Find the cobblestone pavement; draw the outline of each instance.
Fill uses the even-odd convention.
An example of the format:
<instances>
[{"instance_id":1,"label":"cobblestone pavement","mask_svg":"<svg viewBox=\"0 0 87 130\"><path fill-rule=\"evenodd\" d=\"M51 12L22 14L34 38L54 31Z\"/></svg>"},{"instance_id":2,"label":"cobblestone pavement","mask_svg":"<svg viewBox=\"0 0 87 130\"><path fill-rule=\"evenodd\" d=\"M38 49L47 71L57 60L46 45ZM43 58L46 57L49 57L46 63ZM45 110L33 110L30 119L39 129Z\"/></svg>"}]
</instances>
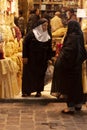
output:
<instances>
[{"instance_id":1,"label":"cobblestone pavement","mask_svg":"<svg viewBox=\"0 0 87 130\"><path fill-rule=\"evenodd\" d=\"M49 102L49 103L41 101L39 102L38 100L36 103L32 102L34 103L27 101L29 102L0 102L0 130L53 130L87 130L87 105L85 104L84 104L81 112L78 112L73 115L65 115L61 113L61 110L66 107L66 103L62 103L52 102L54 103Z\"/></svg>"}]
</instances>

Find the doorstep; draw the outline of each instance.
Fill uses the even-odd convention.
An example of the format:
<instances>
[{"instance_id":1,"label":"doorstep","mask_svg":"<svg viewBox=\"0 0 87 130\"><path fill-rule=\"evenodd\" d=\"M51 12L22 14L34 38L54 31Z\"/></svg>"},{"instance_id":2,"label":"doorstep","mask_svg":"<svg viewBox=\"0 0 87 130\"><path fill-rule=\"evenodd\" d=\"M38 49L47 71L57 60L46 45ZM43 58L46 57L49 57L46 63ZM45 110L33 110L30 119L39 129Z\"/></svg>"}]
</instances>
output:
<instances>
[{"instance_id":1,"label":"doorstep","mask_svg":"<svg viewBox=\"0 0 87 130\"><path fill-rule=\"evenodd\" d=\"M36 98L32 97L27 97L23 98L6 98L0 99L0 102L3 103L45 103L43 104L49 103L53 103L62 102L66 102L66 100L64 99L50 98L46 98L40 97Z\"/></svg>"},{"instance_id":2,"label":"doorstep","mask_svg":"<svg viewBox=\"0 0 87 130\"><path fill-rule=\"evenodd\" d=\"M32 93L31 96L25 97L20 96L23 95L21 93L15 97L13 98L2 98L1 97L0 102L7 103L15 103L20 102L33 103L51 103L56 102L54 103L59 102L65 102L65 99L63 98L58 99L54 96L50 95L51 82L50 84L49 82L49 84L45 86L44 91L40 93L42 94L41 97L35 97L36 92Z\"/></svg>"}]
</instances>

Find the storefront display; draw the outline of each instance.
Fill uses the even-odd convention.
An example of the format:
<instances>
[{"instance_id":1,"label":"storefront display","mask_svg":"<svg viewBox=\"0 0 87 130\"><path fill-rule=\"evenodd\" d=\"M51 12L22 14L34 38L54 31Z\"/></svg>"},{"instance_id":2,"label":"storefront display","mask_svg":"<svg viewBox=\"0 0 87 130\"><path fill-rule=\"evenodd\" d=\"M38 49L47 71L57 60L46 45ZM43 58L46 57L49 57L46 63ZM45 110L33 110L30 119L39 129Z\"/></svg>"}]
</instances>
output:
<instances>
[{"instance_id":1,"label":"storefront display","mask_svg":"<svg viewBox=\"0 0 87 130\"><path fill-rule=\"evenodd\" d=\"M3 63L4 65L3 69L2 67L1 67L0 76L3 78L0 78L0 88L1 92L0 94L0 98L13 98L18 94L21 92L21 84L22 66L22 44L23 40L18 32L16 37L14 20L14 15L15 13L17 17L19 9L26 9L19 6L21 5L17 5L22 2L22 3L25 8L24 3L24 1L18 0L0 0L0 34L1 34L4 41L4 45L0 43L0 66L2 66ZM86 14L86 18L82 18L82 24L81 22L82 29L84 33L85 43L86 49L87 47L87 0L27 0L28 5L27 5L28 7L24 12L28 13L28 8L31 9L34 7L37 8L39 8L41 12L42 13L46 11L51 17L53 17L55 12L63 8L64 6L64 9L68 7L69 8L74 8L75 10L75 12L78 8L80 9L84 9ZM63 27L52 33L52 37L53 42L52 46L54 51L56 51L56 46L58 43L61 44L64 36L67 30L67 28ZM12 81L12 84L6 88L6 91L1 83L5 78L6 78L6 75L3 75L2 73L5 66L6 65L8 65L9 72L7 73L6 71L7 77L10 82ZM87 63L85 62L83 66L84 69L83 74L87 82ZM11 72L10 70L12 66L9 67L9 65L12 65L13 65L15 69L12 70L12 73ZM9 84L9 82L7 80L6 82L3 81L3 84ZM16 85L16 89L14 85L13 86L14 81ZM8 77L8 75L12 78L10 80ZM13 72L14 74L14 76L12 76L12 74ZM24 20L27 21L27 18ZM15 81L12 79L15 78ZM13 71L16 70L16 72ZM87 90L86 88L85 90ZM7 64L4 64L5 63Z\"/></svg>"},{"instance_id":2,"label":"storefront display","mask_svg":"<svg viewBox=\"0 0 87 130\"><path fill-rule=\"evenodd\" d=\"M0 33L2 37L3 41L4 44L0 43L0 49L1 53L3 50L3 55L0 56L2 56L0 62L0 76L3 78L0 78L0 88L1 92L0 94L0 98L15 98L13 97L17 95L16 94L20 93L21 90L19 86L20 83L18 81L20 80L18 79L19 77L22 78L18 75L20 74L21 76L21 72L20 72L22 68L20 64L22 64L22 62L20 62L20 59L18 53L22 51L22 39L18 40L17 41L17 37L14 37L12 29L12 26L14 26L14 13L18 14L18 0L1 0L0 3L0 10L1 8L0 13ZM3 71L7 71L6 74L2 74L5 72ZM10 67L13 67L13 71L12 69L11 71L12 68ZM7 70L5 69L8 69L8 72ZM7 87L5 86L6 84L7 86ZM2 66L3 64L3 68ZM12 73L10 72L12 71Z\"/></svg>"}]
</instances>

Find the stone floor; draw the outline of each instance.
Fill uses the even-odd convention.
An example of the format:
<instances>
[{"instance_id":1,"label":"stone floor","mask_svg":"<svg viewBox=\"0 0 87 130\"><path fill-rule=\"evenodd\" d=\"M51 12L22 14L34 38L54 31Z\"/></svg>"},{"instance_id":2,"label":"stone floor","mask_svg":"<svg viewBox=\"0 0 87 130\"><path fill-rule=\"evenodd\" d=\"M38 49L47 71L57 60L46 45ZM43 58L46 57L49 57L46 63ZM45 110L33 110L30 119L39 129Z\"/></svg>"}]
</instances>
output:
<instances>
[{"instance_id":1,"label":"stone floor","mask_svg":"<svg viewBox=\"0 0 87 130\"><path fill-rule=\"evenodd\" d=\"M1 99L0 102L0 130L53 130L87 130L87 103L84 104L81 112L77 112L73 115L65 115L61 113L61 110L65 108L66 107L66 103L63 101L64 102L59 102L56 98L50 95L50 91L51 83L49 83L49 84L45 86L45 90L42 93L42 97L38 98L34 97L35 93L32 93L32 96L30 97L25 98L21 97L21 93L16 97L13 99Z\"/></svg>"},{"instance_id":2,"label":"stone floor","mask_svg":"<svg viewBox=\"0 0 87 130\"><path fill-rule=\"evenodd\" d=\"M65 115L61 113L61 110L66 107L66 103L49 103L41 102L31 103L30 101L28 102L24 102L18 103L20 102L8 103L0 103L0 130L53 130L51 129L56 130L87 130L87 105L85 104L83 105L82 110L81 112L78 112L73 115Z\"/></svg>"}]
</instances>

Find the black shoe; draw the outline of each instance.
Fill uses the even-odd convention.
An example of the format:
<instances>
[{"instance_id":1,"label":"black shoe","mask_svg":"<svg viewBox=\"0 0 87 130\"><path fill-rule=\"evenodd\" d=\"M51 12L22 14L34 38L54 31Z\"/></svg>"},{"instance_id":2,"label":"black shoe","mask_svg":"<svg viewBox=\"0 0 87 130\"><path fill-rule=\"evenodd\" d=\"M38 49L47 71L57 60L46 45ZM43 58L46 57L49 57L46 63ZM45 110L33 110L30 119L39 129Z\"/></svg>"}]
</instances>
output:
<instances>
[{"instance_id":1,"label":"black shoe","mask_svg":"<svg viewBox=\"0 0 87 130\"><path fill-rule=\"evenodd\" d=\"M27 97L27 94L22 94L22 97Z\"/></svg>"},{"instance_id":2,"label":"black shoe","mask_svg":"<svg viewBox=\"0 0 87 130\"><path fill-rule=\"evenodd\" d=\"M81 107L75 107L76 112L77 111L81 111Z\"/></svg>"},{"instance_id":3,"label":"black shoe","mask_svg":"<svg viewBox=\"0 0 87 130\"><path fill-rule=\"evenodd\" d=\"M35 96L36 97L41 97L41 92L37 92Z\"/></svg>"},{"instance_id":4,"label":"black shoe","mask_svg":"<svg viewBox=\"0 0 87 130\"><path fill-rule=\"evenodd\" d=\"M31 93L27 93L27 96L31 96Z\"/></svg>"}]
</instances>

